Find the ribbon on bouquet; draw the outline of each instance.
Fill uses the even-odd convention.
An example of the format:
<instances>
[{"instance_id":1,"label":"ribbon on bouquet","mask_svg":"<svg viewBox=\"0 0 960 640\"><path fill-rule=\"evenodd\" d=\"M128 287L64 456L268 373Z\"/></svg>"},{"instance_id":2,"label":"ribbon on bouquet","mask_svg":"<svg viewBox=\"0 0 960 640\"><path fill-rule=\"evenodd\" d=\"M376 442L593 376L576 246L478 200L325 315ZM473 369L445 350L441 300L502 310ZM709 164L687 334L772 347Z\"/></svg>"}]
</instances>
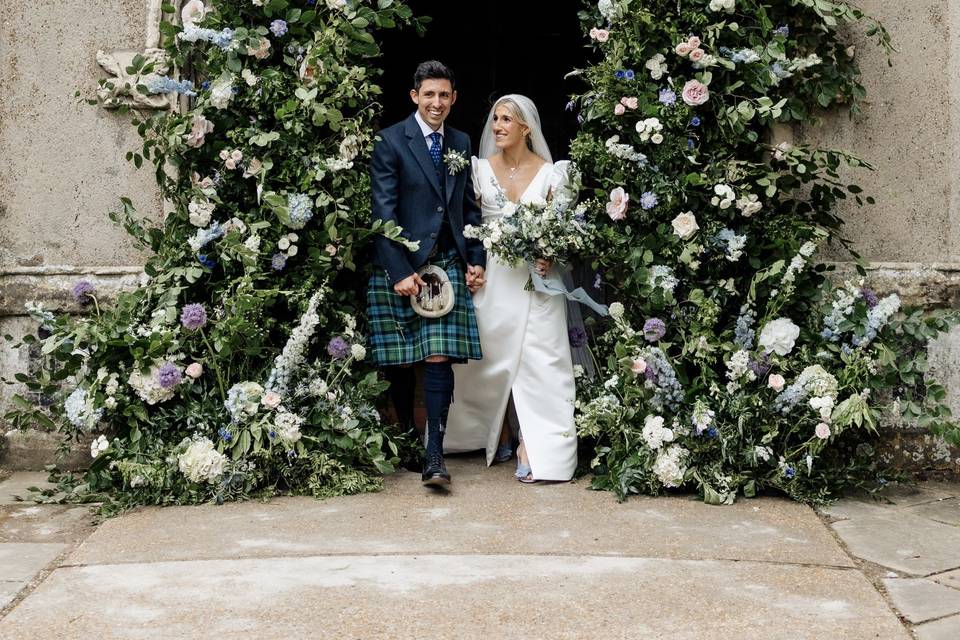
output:
<instances>
[{"instance_id":1,"label":"ribbon on bouquet","mask_svg":"<svg viewBox=\"0 0 960 640\"><path fill-rule=\"evenodd\" d=\"M553 296L562 295L568 300L574 301L589 307L600 316L609 316L609 311L607 305L603 305L593 300L581 286L571 291L563 281L563 277L573 269L567 265L563 266L561 272L559 265L554 265L544 278L534 271L533 266L528 264L528 269L530 273L531 282L535 291Z\"/></svg>"}]
</instances>

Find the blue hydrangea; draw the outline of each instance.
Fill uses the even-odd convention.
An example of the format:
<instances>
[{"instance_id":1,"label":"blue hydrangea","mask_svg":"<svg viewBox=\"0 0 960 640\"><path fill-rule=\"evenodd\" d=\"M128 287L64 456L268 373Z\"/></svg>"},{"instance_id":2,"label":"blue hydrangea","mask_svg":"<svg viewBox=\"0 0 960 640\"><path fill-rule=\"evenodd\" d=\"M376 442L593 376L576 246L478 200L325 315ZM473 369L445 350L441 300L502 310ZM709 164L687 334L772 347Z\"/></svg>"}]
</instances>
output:
<instances>
[{"instance_id":1,"label":"blue hydrangea","mask_svg":"<svg viewBox=\"0 0 960 640\"><path fill-rule=\"evenodd\" d=\"M192 82L188 80L178 81L172 78L165 76L156 76L147 86L148 90L150 94L173 93L178 93L183 95L192 97L197 95Z\"/></svg>"},{"instance_id":2,"label":"blue hydrangea","mask_svg":"<svg viewBox=\"0 0 960 640\"><path fill-rule=\"evenodd\" d=\"M677 96L675 92L669 89L661 89L658 98L659 102L667 106L672 106L676 104Z\"/></svg>"},{"instance_id":3,"label":"blue hydrangea","mask_svg":"<svg viewBox=\"0 0 960 640\"><path fill-rule=\"evenodd\" d=\"M736 321L734 342L743 350L751 350L754 344L755 334L754 324L756 319L756 312L748 305L743 305Z\"/></svg>"},{"instance_id":4,"label":"blue hydrangea","mask_svg":"<svg viewBox=\"0 0 960 640\"><path fill-rule=\"evenodd\" d=\"M230 443L233 439L233 435L230 431L225 428L219 428L218 434L222 441L226 443Z\"/></svg>"},{"instance_id":5,"label":"blue hydrangea","mask_svg":"<svg viewBox=\"0 0 960 640\"><path fill-rule=\"evenodd\" d=\"M281 19L276 19L271 22L269 29L275 37L279 38L286 34L288 30L287 22Z\"/></svg>"},{"instance_id":6,"label":"blue hydrangea","mask_svg":"<svg viewBox=\"0 0 960 640\"><path fill-rule=\"evenodd\" d=\"M789 37L790 33L790 29L788 25L782 25L774 30L773 34L785 37Z\"/></svg>"},{"instance_id":7,"label":"blue hydrangea","mask_svg":"<svg viewBox=\"0 0 960 640\"><path fill-rule=\"evenodd\" d=\"M288 226L293 229L303 229L313 216L313 200L309 195L296 193L292 193L288 195L288 200L287 204L290 222Z\"/></svg>"}]
</instances>

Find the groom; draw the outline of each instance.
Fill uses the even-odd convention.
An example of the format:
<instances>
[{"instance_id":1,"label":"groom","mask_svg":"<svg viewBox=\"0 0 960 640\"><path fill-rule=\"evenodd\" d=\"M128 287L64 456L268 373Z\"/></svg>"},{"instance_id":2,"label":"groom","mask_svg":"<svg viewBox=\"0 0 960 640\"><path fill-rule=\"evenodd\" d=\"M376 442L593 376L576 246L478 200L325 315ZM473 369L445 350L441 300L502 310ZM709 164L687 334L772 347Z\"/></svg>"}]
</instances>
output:
<instances>
[{"instance_id":1,"label":"groom","mask_svg":"<svg viewBox=\"0 0 960 640\"><path fill-rule=\"evenodd\" d=\"M426 486L441 486L451 481L443 459L443 438L454 385L452 363L482 357L471 294L484 284L485 251L479 241L464 238L464 225L480 225L481 215L472 184L469 136L443 124L457 98L453 71L435 60L418 65L410 95L418 109L404 121L381 130L371 160L372 221L392 222L402 227L405 239L420 243L415 252L381 235L376 236L373 260L375 268L369 283L367 298L372 360L384 370L399 422L415 432L414 409L415 375L412 365L423 362L424 400L427 408L427 443L421 479ZM419 316L409 302L425 284L416 271L427 264L436 265L448 274L456 303L448 314L434 318Z\"/></svg>"}]
</instances>

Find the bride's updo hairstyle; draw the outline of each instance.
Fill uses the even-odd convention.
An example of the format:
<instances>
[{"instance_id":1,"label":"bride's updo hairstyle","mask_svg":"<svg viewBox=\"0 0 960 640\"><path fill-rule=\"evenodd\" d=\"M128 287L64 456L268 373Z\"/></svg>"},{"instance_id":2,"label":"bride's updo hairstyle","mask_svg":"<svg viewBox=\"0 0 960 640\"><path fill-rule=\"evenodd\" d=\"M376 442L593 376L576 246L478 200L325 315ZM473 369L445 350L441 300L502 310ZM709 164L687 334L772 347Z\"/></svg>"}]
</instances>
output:
<instances>
[{"instance_id":1,"label":"bride's updo hairstyle","mask_svg":"<svg viewBox=\"0 0 960 640\"><path fill-rule=\"evenodd\" d=\"M480 158L488 158L497 153L492 127L493 118L498 107L505 107L513 119L529 129L529 134L526 138L528 148L547 162L552 162L552 156L542 132L540 117L536 107L532 100L523 95L515 94L508 94L498 99L491 108L481 137Z\"/></svg>"}]
</instances>

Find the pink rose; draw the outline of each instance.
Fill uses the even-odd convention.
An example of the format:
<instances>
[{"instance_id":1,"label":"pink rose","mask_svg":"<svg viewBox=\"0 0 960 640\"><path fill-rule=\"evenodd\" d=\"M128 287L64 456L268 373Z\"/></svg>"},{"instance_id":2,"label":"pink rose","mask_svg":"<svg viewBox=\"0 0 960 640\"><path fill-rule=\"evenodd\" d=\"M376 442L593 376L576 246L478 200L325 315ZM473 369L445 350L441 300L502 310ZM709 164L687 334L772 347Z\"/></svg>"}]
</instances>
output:
<instances>
[{"instance_id":1,"label":"pink rose","mask_svg":"<svg viewBox=\"0 0 960 640\"><path fill-rule=\"evenodd\" d=\"M187 145L194 148L198 148L204 144L206 134L212 132L214 128L214 124L201 115L195 115L192 122L191 133L187 135L185 141Z\"/></svg>"},{"instance_id":2,"label":"pink rose","mask_svg":"<svg viewBox=\"0 0 960 640\"><path fill-rule=\"evenodd\" d=\"M271 409L275 409L280 405L281 399L280 395L273 391L267 391L263 396L261 400L261 404Z\"/></svg>"},{"instance_id":3,"label":"pink rose","mask_svg":"<svg viewBox=\"0 0 960 640\"><path fill-rule=\"evenodd\" d=\"M200 377L203 372L203 368L201 364L202 363L194 362L187 367L185 371L186 375L191 378L196 379Z\"/></svg>"},{"instance_id":4,"label":"pink rose","mask_svg":"<svg viewBox=\"0 0 960 640\"><path fill-rule=\"evenodd\" d=\"M614 111L615 115L620 116L625 114L626 108L623 104L619 103L614 107Z\"/></svg>"},{"instance_id":5,"label":"pink rose","mask_svg":"<svg viewBox=\"0 0 960 640\"><path fill-rule=\"evenodd\" d=\"M625 218L629 202L629 194L621 187L617 187L610 192L610 200L606 206L607 213L612 220L617 221L621 220Z\"/></svg>"},{"instance_id":6,"label":"pink rose","mask_svg":"<svg viewBox=\"0 0 960 640\"><path fill-rule=\"evenodd\" d=\"M683 101L690 106L699 106L705 103L709 100L709 91L707 86L697 80L693 79L688 81L684 86L682 93Z\"/></svg>"},{"instance_id":7,"label":"pink rose","mask_svg":"<svg viewBox=\"0 0 960 640\"><path fill-rule=\"evenodd\" d=\"M594 27L590 29L589 33L589 37L592 39L597 39L597 35L599 30L595 27Z\"/></svg>"},{"instance_id":8,"label":"pink rose","mask_svg":"<svg viewBox=\"0 0 960 640\"><path fill-rule=\"evenodd\" d=\"M621 100L621 104L630 109L634 110L638 108L638 97L622 97Z\"/></svg>"},{"instance_id":9,"label":"pink rose","mask_svg":"<svg viewBox=\"0 0 960 640\"><path fill-rule=\"evenodd\" d=\"M779 392L783 389L785 384L785 380L783 376L778 374L771 374L768 378L768 387L772 389L777 392Z\"/></svg>"},{"instance_id":10,"label":"pink rose","mask_svg":"<svg viewBox=\"0 0 960 640\"><path fill-rule=\"evenodd\" d=\"M647 365L646 361L642 358L638 357L639 358L634 359L631 366L631 370L634 374L639 375L643 374L646 371Z\"/></svg>"},{"instance_id":11,"label":"pink rose","mask_svg":"<svg viewBox=\"0 0 960 640\"><path fill-rule=\"evenodd\" d=\"M692 61L698 62L704 58L705 52L702 48L696 48L690 52L689 56Z\"/></svg>"},{"instance_id":12,"label":"pink rose","mask_svg":"<svg viewBox=\"0 0 960 640\"><path fill-rule=\"evenodd\" d=\"M256 48L247 46L247 51L248 55L251 55L258 59L263 59L268 57L271 46L271 42L266 38L261 38Z\"/></svg>"},{"instance_id":13,"label":"pink rose","mask_svg":"<svg viewBox=\"0 0 960 640\"><path fill-rule=\"evenodd\" d=\"M675 51L676 54L682 57L685 57L689 55L693 48L687 43L681 43L676 46Z\"/></svg>"},{"instance_id":14,"label":"pink rose","mask_svg":"<svg viewBox=\"0 0 960 640\"><path fill-rule=\"evenodd\" d=\"M823 422L821 422L816 426L815 431L816 436L820 439L827 439L831 434L830 426Z\"/></svg>"},{"instance_id":15,"label":"pink rose","mask_svg":"<svg viewBox=\"0 0 960 640\"><path fill-rule=\"evenodd\" d=\"M688 37L687 43L691 49L695 49L700 47L701 41L699 37L695 36Z\"/></svg>"},{"instance_id":16,"label":"pink rose","mask_svg":"<svg viewBox=\"0 0 960 640\"><path fill-rule=\"evenodd\" d=\"M609 39L609 31L602 29L597 29L596 35L595 39L599 42L604 43Z\"/></svg>"}]
</instances>

